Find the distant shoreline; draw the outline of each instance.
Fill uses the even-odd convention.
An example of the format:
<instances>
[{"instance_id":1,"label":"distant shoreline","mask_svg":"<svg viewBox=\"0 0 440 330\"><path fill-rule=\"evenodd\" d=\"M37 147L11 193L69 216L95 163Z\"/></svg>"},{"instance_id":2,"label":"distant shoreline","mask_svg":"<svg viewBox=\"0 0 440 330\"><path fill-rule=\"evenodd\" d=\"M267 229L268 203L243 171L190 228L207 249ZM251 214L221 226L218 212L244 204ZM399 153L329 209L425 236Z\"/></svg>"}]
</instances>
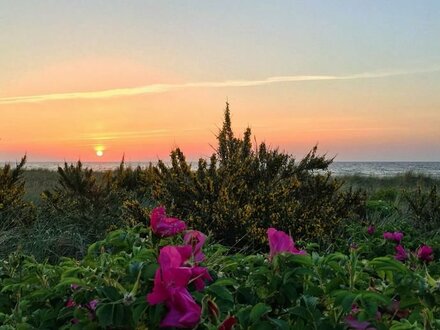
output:
<instances>
[{"instance_id":1,"label":"distant shoreline","mask_svg":"<svg viewBox=\"0 0 440 330\"><path fill-rule=\"evenodd\" d=\"M387 177L406 175L408 173L415 175L419 175L440 178L440 162L398 161L387 161L383 162L375 161L334 161L329 168L333 175L339 176ZM56 171L59 166L63 166L65 162L30 162L26 164L25 169L29 171L43 170ZM97 172L103 172L116 169L120 166L120 162L83 162L83 166L92 169ZM135 167L139 166L144 167L150 164L155 165L157 161L153 162L126 162L126 167ZM197 162L190 162L193 168L197 168ZM165 161L166 166L171 162ZM10 164L14 166L15 162ZM75 164L69 162L67 164Z\"/></svg>"}]
</instances>

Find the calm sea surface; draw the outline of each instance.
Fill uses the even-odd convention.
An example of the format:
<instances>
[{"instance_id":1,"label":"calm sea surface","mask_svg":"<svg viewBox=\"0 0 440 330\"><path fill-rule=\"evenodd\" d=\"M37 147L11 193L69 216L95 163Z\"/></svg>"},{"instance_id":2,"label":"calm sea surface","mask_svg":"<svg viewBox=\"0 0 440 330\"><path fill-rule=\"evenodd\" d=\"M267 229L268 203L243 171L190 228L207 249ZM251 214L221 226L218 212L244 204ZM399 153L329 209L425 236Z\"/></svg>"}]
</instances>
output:
<instances>
[{"instance_id":1,"label":"calm sea surface","mask_svg":"<svg viewBox=\"0 0 440 330\"><path fill-rule=\"evenodd\" d=\"M330 170L336 175L349 175L356 174L368 176L390 176L404 173L409 171L437 177L440 177L440 162L335 162L330 166ZM119 162L99 162L89 163L85 162L83 166L99 171L103 171L116 168L119 166ZM25 166L29 169L43 169L56 170L59 165L63 165L63 162L30 162ZM136 166L145 166L149 164L148 162L134 162L128 163L127 161L127 165ZM196 163L192 164L195 168Z\"/></svg>"}]
</instances>

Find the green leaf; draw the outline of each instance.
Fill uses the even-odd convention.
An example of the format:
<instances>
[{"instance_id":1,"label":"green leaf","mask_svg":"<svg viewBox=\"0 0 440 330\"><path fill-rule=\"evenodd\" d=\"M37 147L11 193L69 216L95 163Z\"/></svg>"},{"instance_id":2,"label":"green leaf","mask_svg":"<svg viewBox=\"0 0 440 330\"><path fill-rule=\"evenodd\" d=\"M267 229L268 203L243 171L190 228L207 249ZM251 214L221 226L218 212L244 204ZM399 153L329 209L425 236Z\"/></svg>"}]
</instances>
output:
<instances>
[{"instance_id":1,"label":"green leaf","mask_svg":"<svg viewBox=\"0 0 440 330\"><path fill-rule=\"evenodd\" d=\"M237 317L239 321L239 324L243 327L241 328L247 329L249 321L250 313L252 309L252 307L250 306L246 306L238 311L236 314Z\"/></svg>"},{"instance_id":2,"label":"green leaf","mask_svg":"<svg viewBox=\"0 0 440 330\"><path fill-rule=\"evenodd\" d=\"M274 325L275 325L276 329L283 330L288 330L290 329L289 324L285 321L281 319L269 318L270 322Z\"/></svg>"},{"instance_id":3,"label":"green leaf","mask_svg":"<svg viewBox=\"0 0 440 330\"><path fill-rule=\"evenodd\" d=\"M103 295L111 301L117 301L123 298L123 296L118 292L116 288L108 286L104 286L106 287L97 287L97 290L100 295Z\"/></svg>"},{"instance_id":4,"label":"green leaf","mask_svg":"<svg viewBox=\"0 0 440 330\"><path fill-rule=\"evenodd\" d=\"M226 287L217 285L211 285L210 287L209 285L208 291L212 293L217 297L220 299L221 299L225 300L229 302L234 302L233 297L231 293Z\"/></svg>"},{"instance_id":5,"label":"green leaf","mask_svg":"<svg viewBox=\"0 0 440 330\"><path fill-rule=\"evenodd\" d=\"M268 313L272 310L271 307L263 303L257 303L252 309L250 313L250 322L253 323L259 321L262 316Z\"/></svg>"},{"instance_id":6,"label":"green leaf","mask_svg":"<svg viewBox=\"0 0 440 330\"><path fill-rule=\"evenodd\" d=\"M264 321L262 322L261 322L254 324L249 328L252 330L272 330L273 328L273 324L268 321Z\"/></svg>"},{"instance_id":7,"label":"green leaf","mask_svg":"<svg viewBox=\"0 0 440 330\"><path fill-rule=\"evenodd\" d=\"M213 285L217 286L235 286L237 285L237 281L233 279L229 278L220 278L222 279L218 279Z\"/></svg>"},{"instance_id":8,"label":"green leaf","mask_svg":"<svg viewBox=\"0 0 440 330\"><path fill-rule=\"evenodd\" d=\"M293 262L301 265L309 267L313 266L313 263L311 257L308 255L290 254L287 257L289 262Z\"/></svg>"},{"instance_id":9,"label":"green leaf","mask_svg":"<svg viewBox=\"0 0 440 330\"><path fill-rule=\"evenodd\" d=\"M409 271L407 267L399 261L396 260L389 257L378 257L369 262L369 264L379 271L392 271L402 273L408 273Z\"/></svg>"},{"instance_id":10,"label":"green leaf","mask_svg":"<svg viewBox=\"0 0 440 330\"><path fill-rule=\"evenodd\" d=\"M113 319L113 309L114 305L112 304L100 304L97 309L96 312L97 317L101 326L106 327L112 325Z\"/></svg>"}]
</instances>

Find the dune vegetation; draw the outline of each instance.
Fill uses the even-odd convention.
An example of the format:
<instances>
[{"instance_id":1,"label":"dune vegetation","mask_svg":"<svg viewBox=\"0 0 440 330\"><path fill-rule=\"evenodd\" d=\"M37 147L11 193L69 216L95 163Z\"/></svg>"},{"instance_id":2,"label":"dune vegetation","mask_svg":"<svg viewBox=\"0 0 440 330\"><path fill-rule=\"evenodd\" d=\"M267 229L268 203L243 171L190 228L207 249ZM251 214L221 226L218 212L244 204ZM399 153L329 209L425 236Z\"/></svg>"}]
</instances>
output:
<instances>
[{"instance_id":1,"label":"dune vegetation","mask_svg":"<svg viewBox=\"0 0 440 330\"><path fill-rule=\"evenodd\" d=\"M229 108L227 104L223 125L218 133L216 150L209 159L200 159L197 166L191 166L181 149L171 151L169 166L164 161L144 167L127 167L123 160L117 170L97 173L80 163L66 164L55 172L40 170L25 170L26 157L14 167L9 165L0 168L0 329L155 329L160 328L237 329L440 329L440 193L437 179L411 173L391 178L353 177L334 177L328 168L333 160L319 154L316 146L301 160L264 144L252 145L250 128L239 138L232 132Z\"/></svg>"}]
</instances>

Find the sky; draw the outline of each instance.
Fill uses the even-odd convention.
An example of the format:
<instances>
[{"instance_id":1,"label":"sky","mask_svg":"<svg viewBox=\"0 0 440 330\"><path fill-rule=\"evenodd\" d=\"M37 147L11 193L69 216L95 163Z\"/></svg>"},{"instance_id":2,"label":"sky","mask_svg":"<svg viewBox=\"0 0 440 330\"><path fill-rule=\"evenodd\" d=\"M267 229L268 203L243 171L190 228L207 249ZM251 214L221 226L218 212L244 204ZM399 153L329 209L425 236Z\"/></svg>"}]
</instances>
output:
<instances>
[{"instance_id":1,"label":"sky","mask_svg":"<svg viewBox=\"0 0 440 330\"><path fill-rule=\"evenodd\" d=\"M249 125L257 142L264 142L300 158L317 143L319 151L342 161L440 161L440 1L385 1L265 1L261 0L187 1L132 1L0 0L0 161L16 161L26 152L30 161L119 161L124 154L127 161L147 161L167 158L173 148L180 147L190 160L210 156L222 120L226 100L230 103L234 131L239 136Z\"/></svg>"}]
</instances>

